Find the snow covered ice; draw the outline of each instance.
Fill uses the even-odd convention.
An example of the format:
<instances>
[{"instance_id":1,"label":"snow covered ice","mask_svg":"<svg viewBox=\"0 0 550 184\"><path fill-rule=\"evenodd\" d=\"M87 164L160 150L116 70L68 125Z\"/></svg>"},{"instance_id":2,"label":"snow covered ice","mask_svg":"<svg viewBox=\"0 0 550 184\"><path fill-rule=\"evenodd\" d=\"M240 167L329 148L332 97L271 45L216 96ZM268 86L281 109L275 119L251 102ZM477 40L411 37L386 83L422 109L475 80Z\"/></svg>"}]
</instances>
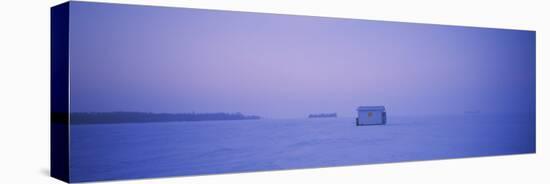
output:
<instances>
[{"instance_id":1,"label":"snow covered ice","mask_svg":"<svg viewBox=\"0 0 550 184\"><path fill-rule=\"evenodd\" d=\"M503 115L467 114L452 116L410 117L388 117L388 125L355 126L354 118L276 119L185 122L170 122L71 125L71 174L75 181L83 181L205 174L319 167L437 159L512 154L531 153L535 152L535 129L534 118L527 114Z\"/></svg>"}]
</instances>

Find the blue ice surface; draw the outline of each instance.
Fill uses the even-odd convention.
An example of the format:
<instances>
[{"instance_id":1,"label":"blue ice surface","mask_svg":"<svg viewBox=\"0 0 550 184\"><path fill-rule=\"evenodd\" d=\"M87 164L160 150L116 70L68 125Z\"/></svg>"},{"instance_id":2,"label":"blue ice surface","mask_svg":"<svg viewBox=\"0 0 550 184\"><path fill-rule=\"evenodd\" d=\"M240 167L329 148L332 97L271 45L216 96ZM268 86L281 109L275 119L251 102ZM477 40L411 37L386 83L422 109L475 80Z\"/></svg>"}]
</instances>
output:
<instances>
[{"instance_id":1,"label":"blue ice surface","mask_svg":"<svg viewBox=\"0 0 550 184\"><path fill-rule=\"evenodd\" d=\"M535 124L534 117L527 115L473 115L418 117L388 117L388 125L362 126L355 126L353 118L285 119L236 120L226 121L174 122L107 124L71 125L71 150L70 157L71 181L75 182L189 175L194 175L288 169L365 164L406 161L530 153L535 153Z\"/></svg>"}]
</instances>

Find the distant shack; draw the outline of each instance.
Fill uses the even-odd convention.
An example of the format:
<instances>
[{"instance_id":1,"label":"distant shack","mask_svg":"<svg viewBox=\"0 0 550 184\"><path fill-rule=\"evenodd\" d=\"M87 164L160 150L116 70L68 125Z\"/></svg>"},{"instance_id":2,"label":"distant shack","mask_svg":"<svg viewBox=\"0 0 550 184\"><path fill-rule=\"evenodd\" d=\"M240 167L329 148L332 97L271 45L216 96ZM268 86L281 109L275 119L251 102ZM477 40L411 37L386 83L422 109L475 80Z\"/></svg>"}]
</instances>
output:
<instances>
[{"instance_id":1,"label":"distant shack","mask_svg":"<svg viewBox=\"0 0 550 184\"><path fill-rule=\"evenodd\" d=\"M337 117L337 113L321 113L319 114L311 114L307 117L310 118L335 118Z\"/></svg>"},{"instance_id":2,"label":"distant shack","mask_svg":"<svg viewBox=\"0 0 550 184\"><path fill-rule=\"evenodd\" d=\"M357 108L358 113L358 117L356 119L356 124L357 126L370 125L382 125L386 124L386 111L384 106L361 106Z\"/></svg>"}]
</instances>

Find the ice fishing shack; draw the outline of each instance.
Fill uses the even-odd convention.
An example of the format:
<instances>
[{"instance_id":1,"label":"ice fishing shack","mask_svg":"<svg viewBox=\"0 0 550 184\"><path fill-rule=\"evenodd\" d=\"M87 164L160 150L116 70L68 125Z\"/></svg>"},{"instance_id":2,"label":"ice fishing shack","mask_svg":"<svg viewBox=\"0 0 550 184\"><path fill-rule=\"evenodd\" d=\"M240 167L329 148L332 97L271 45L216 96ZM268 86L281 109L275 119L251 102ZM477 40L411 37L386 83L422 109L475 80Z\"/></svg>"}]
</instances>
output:
<instances>
[{"instance_id":1,"label":"ice fishing shack","mask_svg":"<svg viewBox=\"0 0 550 184\"><path fill-rule=\"evenodd\" d=\"M386 111L384 106L361 106L357 108L358 113L358 117L356 119L356 124L357 126L368 125L382 125L386 124Z\"/></svg>"}]
</instances>

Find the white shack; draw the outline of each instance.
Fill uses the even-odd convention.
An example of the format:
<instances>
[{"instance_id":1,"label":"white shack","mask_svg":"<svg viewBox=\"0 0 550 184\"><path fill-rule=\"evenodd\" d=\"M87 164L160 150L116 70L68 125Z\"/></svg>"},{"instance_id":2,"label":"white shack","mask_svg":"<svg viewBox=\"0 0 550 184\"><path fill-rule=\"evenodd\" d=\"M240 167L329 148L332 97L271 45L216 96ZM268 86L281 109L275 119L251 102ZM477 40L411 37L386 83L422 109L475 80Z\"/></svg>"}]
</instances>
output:
<instances>
[{"instance_id":1,"label":"white shack","mask_svg":"<svg viewBox=\"0 0 550 184\"><path fill-rule=\"evenodd\" d=\"M386 124L386 114L385 107L383 106L361 106L357 108L358 113L358 117L356 119L356 124L357 126L368 125L382 125Z\"/></svg>"}]
</instances>

